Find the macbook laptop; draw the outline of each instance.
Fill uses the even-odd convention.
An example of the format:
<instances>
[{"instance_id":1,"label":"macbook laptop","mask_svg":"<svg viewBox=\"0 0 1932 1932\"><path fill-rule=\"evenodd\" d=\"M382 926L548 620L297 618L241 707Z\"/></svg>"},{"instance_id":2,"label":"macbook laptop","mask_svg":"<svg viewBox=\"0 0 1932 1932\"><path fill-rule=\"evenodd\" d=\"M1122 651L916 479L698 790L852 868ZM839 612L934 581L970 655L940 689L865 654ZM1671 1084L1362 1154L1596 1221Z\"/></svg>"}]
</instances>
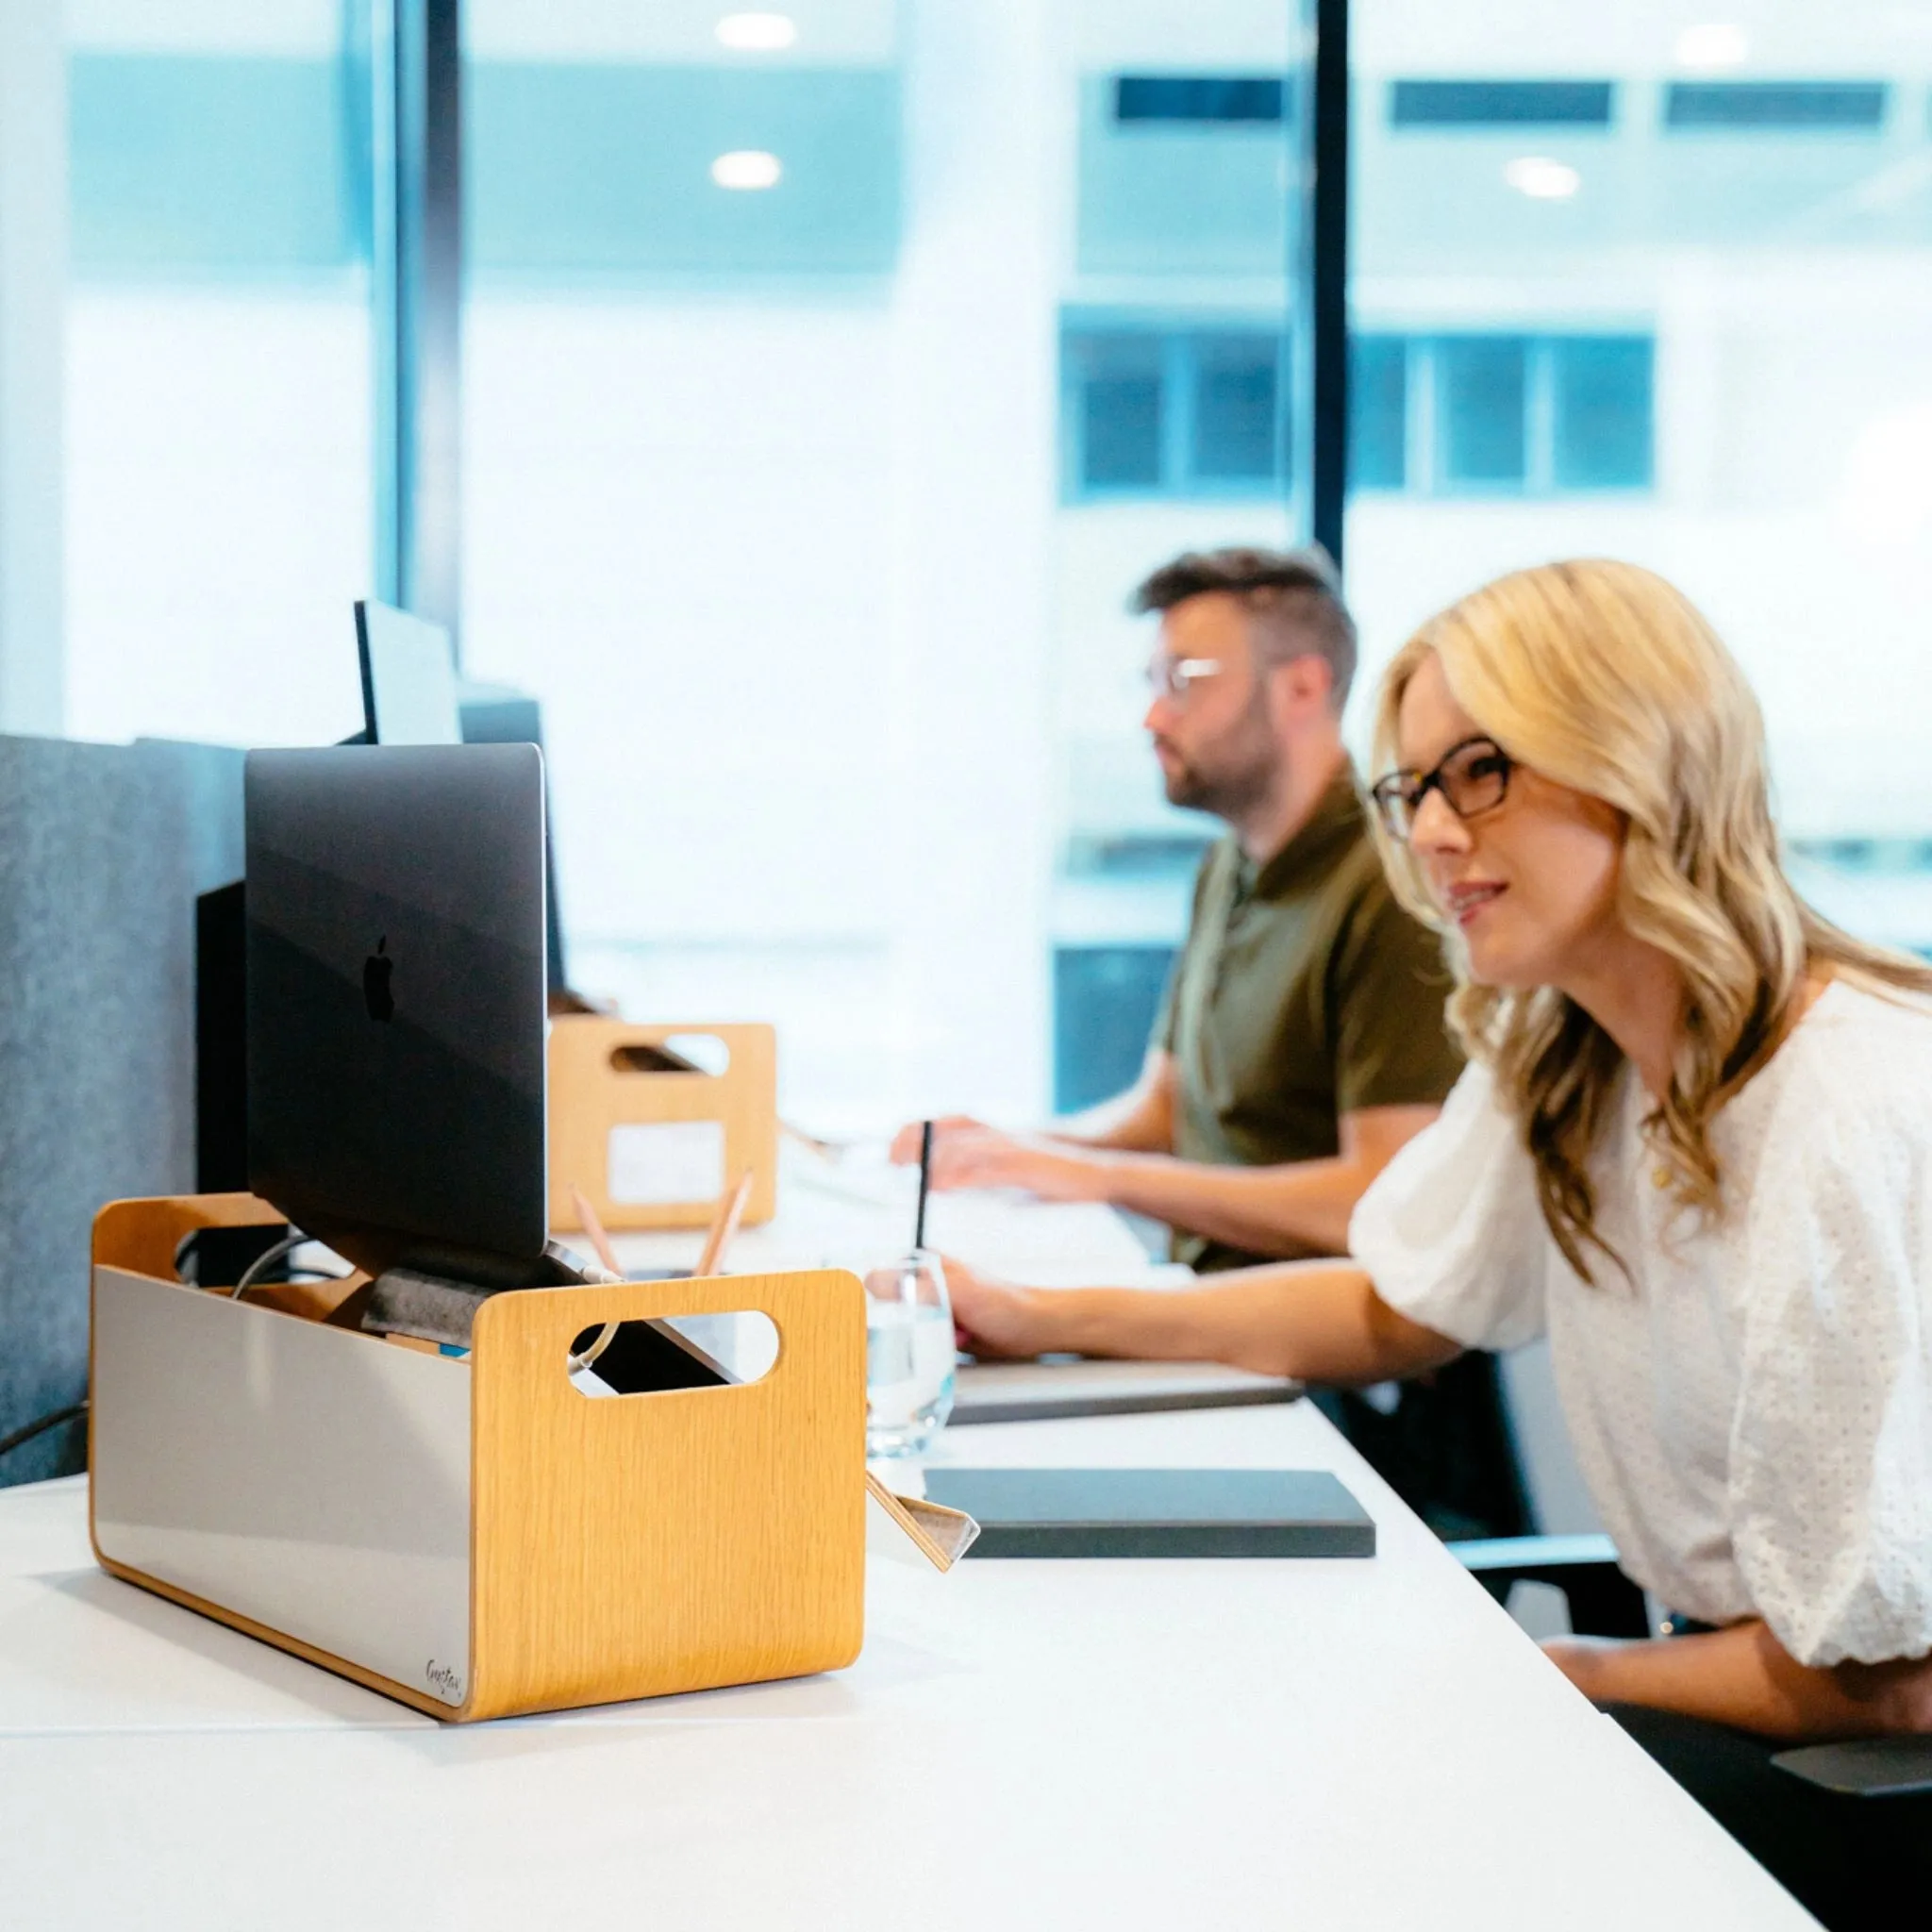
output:
<instances>
[{"instance_id":1,"label":"macbook laptop","mask_svg":"<svg viewBox=\"0 0 1932 1932\"><path fill-rule=\"evenodd\" d=\"M544 787L541 753L532 744L358 746L251 752L245 769L248 1184L296 1225L374 1275L392 1315L377 1324L445 1342L487 1292L608 1278L548 1239ZM659 1324L626 1324L627 1390L723 1379L695 1351Z\"/></svg>"}]
</instances>

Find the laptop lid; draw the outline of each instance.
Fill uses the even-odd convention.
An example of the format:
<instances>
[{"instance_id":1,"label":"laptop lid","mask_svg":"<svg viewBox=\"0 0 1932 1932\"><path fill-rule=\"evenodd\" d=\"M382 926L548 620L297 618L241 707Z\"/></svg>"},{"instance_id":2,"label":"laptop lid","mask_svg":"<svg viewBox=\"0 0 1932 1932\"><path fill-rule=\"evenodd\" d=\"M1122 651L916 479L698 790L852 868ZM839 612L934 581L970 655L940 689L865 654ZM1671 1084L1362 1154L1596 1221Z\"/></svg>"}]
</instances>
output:
<instances>
[{"instance_id":1,"label":"laptop lid","mask_svg":"<svg viewBox=\"0 0 1932 1932\"><path fill-rule=\"evenodd\" d=\"M375 600L360 600L355 606L367 741L379 744L457 744L464 740L451 639L447 628Z\"/></svg>"},{"instance_id":2,"label":"laptop lid","mask_svg":"<svg viewBox=\"0 0 1932 1932\"><path fill-rule=\"evenodd\" d=\"M249 1186L295 1223L371 1272L397 1264L506 1288L537 1279L546 1239L544 825L542 757L535 745L352 746L251 752L245 773Z\"/></svg>"}]
</instances>

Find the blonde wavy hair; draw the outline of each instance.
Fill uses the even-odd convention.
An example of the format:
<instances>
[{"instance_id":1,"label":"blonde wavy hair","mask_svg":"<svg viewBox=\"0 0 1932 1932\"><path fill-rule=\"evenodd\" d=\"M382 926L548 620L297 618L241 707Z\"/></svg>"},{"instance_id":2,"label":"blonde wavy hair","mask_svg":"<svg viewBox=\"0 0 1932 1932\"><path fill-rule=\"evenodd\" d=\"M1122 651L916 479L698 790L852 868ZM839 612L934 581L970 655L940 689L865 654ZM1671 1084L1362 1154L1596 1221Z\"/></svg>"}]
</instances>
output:
<instances>
[{"instance_id":1,"label":"blonde wavy hair","mask_svg":"<svg viewBox=\"0 0 1932 1932\"><path fill-rule=\"evenodd\" d=\"M1434 653L1458 705L1515 760L1563 785L1608 803L1625 824L1617 908L1625 928L1675 961L1688 991L1685 1019L1668 1091L1645 1128L1686 1207L1721 1213L1722 1177L1709 1133L1716 1114L1774 1053L1790 1024L1808 974L1843 977L1875 989L1932 993L1932 968L1853 939L1805 905L1783 872L1770 803L1761 713L1740 669L1690 600L1657 575L1624 562L1587 559L1550 564L1497 578L1430 620L1402 648L1381 679L1374 728L1375 771L1394 769L1400 705L1418 666ZM1457 983L1450 1021L1467 1054L1490 1066L1533 1155L1542 1214L1561 1252L1586 1280L1588 1246L1622 1265L1598 1233L1588 1160L1607 1115L1624 1056L1591 1016L1553 987L1519 991L1474 983L1458 936L1442 919L1412 851L1374 826L1395 895L1442 934Z\"/></svg>"}]
</instances>

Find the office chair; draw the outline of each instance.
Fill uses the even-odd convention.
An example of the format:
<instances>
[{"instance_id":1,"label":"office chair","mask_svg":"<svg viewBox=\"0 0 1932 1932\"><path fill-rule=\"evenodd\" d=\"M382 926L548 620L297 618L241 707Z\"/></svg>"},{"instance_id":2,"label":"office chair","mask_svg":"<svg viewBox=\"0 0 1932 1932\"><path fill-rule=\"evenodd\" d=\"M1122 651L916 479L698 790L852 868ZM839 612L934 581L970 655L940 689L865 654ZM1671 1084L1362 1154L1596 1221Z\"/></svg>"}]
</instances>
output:
<instances>
[{"instance_id":1,"label":"office chair","mask_svg":"<svg viewBox=\"0 0 1932 1932\"><path fill-rule=\"evenodd\" d=\"M1511 1588L1521 1580L1553 1585L1566 1596L1574 1635L1638 1639L1653 1634L1645 1593L1619 1568L1611 1540L1599 1529L1564 1429L1545 1345L1538 1342L1502 1358L1503 1410L1524 1496L1540 1534L1447 1544L1496 1601L1507 1606ZM1791 1775L1829 1790L1876 1799L1932 1791L1932 1737L1891 1736L1795 1747L1777 1754L1772 1761Z\"/></svg>"},{"instance_id":2,"label":"office chair","mask_svg":"<svg viewBox=\"0 0 1932 1932\"><path fill-rule=\"evenodd\" d=\"M1580 1636L1640 1638L1651 1634L1644 1592L1619 1568L1610 1538L1599 1532L1451 1542L1448 1547L1497 1602L1507 1606L1512 1586L1523 1581L1544 1583L1557 1588L1568 1601L1572 1631Z\"/></svg>"},{"instance_id":3,"label":"office chair","mask_svg":"<svg viewBox=\"0 0 1932 1932\"><path fill-rule=\"evenodd\" d=\"M1611 1540L1602 1531L1570 1446L1545 1344L1538 1342L1500 1359L1498 1376L1505 1426L1534 1534L1503 1538L1449 1541L1448 1546L1496 1601L1506 1606L1514 1584L1526 1581L1554 1585L1568 1601L1572 1631L1578 1635L1631 1638L1652 1634L1644 1592L1620 1570Z\"/></svg>"}]
</instances>

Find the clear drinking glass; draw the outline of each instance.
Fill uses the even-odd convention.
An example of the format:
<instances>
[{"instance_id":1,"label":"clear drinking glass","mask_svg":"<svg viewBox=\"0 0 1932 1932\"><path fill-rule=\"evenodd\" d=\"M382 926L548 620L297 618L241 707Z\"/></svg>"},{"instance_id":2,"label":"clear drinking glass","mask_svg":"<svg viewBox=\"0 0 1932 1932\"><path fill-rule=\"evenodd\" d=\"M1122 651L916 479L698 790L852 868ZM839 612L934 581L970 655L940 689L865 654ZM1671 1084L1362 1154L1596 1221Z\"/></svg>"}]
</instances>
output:
<instances>
[{"instance_id":1,"label":"clear drinking glass","mask_svg":"<svg viewBox=\"0 0 1932 1932\"><path fill-rule=\"evenodd\" d=\"M937 1254L917 1247L896 1264L871 1271L865 1278L868 1327L867 1370L867 1454L870 1458L909 1457L923 1453L945 1423L953 1404L956 1356L954 1324L942 1266Z\"/></svg>"}]
</instances>

